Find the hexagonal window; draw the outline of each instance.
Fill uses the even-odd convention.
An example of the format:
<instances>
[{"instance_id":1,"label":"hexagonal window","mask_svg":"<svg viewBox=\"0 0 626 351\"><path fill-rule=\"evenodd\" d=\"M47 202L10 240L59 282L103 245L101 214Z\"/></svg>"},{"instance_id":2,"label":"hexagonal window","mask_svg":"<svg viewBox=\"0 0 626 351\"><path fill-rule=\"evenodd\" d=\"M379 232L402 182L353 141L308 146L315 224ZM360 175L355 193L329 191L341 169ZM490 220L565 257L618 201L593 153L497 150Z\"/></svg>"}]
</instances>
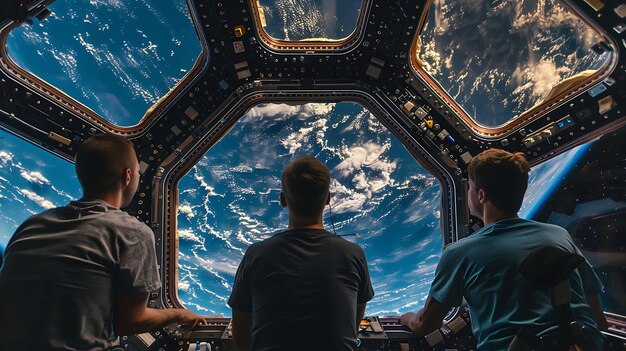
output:
<instances>
[{"instance_id":1,"label":"hexagonal window","mask_svg":"<svg viewBox=\"0 0 626 351\"><path fill-rule=\"evenodd\" d=\"M19 225L30 216L56 206L61 206L81 196L81 188L75 173L73 164L55 155L12 134L0 129L0 246L5 246Z\"/></svg>"},{"instance_id":2,"label":"hexagonal window","mask_svg":"<svg viewBox=\"0 0 626 351\"><path fill-rule=\"evenodd\" d=\"M178 186L178 299L185 307L204 314L218 314L229 316L231 312L226 303L232 288L235 272L248 246L287 228L287 214L279 202L281 172L284 166L297 155L312 155L325 162L331 171L332 217L337 234L362 246L366 254L376 295L367 308L367 314L395 315L415 309L425 301L443 245L439 219L441 189L437 179L417 163L400 142L377 118L356 102L312 103L300 105L270 104L258 105L247 112L227 134L205 154L193 168L180 179ZM333 232L333 223L327 207L324 217L326 229Z\"/></svg>"},{"instance_id":3,"label":"hexagonal window","mask_svg":"<svg viewBox=\"0 0 626 351\"><path fill-rule=\"evenodd\" d=\"M418 71L432 77L429 83L456 102L459 114L480 126L491 128L498 127L536 110L550 100L555 101L573 91L599 81L608 73L605 68L609 65L611 56L598 31L583 21L573 9L558 0L538 1L525 1L483 2L454 0L432 2L427 14L425 27L415 46L414 65Z\"/></svg>"},{"instance_id":4,"label":"hexagonal window","mask_svg":"<svg viewBox=\"0 0 626 351\"><path fill-rule=\"evenodd\" d=\"M148 109L180 81L192 68L201 51L201 47L184 0L151 2L137 0L121 1L88 1L69 0L53 2L49 7L53 14L43 21L15 28L8 36L7 45L8 54L16 64L85 105L107 121L119 127L128 127L138 124Z\"/></svg>"},{"instance_id":5,"label":"hexagonal window","mask_svg":"<svg viewBox=\"0 0 626 351\"><path fill-rule=\"evenodd\" d=\"M284 0L273 1L267 0L252 0L256 11L257 20L260 24L262 30L270 37L275 40L292 42L303 41L341 41L351 36L357 28L358 19L361 15L364 4L364 0L308 0L304 1Z\"/></svg>"}]
</instances>

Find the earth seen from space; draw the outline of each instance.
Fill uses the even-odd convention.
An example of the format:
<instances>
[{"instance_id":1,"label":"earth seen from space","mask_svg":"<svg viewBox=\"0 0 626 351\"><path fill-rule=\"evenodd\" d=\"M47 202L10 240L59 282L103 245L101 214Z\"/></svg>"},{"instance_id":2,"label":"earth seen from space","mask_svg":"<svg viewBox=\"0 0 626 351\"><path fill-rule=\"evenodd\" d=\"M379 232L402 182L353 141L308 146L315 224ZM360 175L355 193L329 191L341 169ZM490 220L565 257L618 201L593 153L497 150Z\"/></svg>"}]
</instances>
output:
<instances>
[{"instance_id":1,"label":"earth seen from space","mask_svg":"<svg viewBox=\"0 0 626 351\"><path fill-rule=\"evenodd\" d=\"M253 107L235 126L181 181L178 214L179 259L178 294L185 307L202 313L229 316L231 312L226 304L239 261L249 245L286 228L286 213L278 203L280 169L296 155L313 154L328 165L332 178L332 217L336 232L364 247L376 295L367 308L367 315L395 315L418 309L425 301L443 245L439 222L440 183L410 156L401 143L368 111L354 102L294 104L269 103ZM49 7L53 13L47 20L15 29L8 38L8 50L14 61L67 93L113 123L122 126L136 125L148 108L190 70L201 50L184 1L112 0L58 0ZM580 71L599 67L603 59L588 52L595 35L553 1L539 1L540 6L528 6L529 1L492 1L479 8L472 26L482 28L479 37L465 38L475 45L472 50L485 53L480 61L459 42L454 41L440 30L463 31L468 14L461 18L458 10L472 5L475 1L434 1L420 55L433 76L452 85L445 87L482 125L500 125L535 104L555 83ZM81 197L81 191L71 163L0 129L0 247L4 247L19 224L29 216ZM343 38L353 32L361 1L281 0L275 2L261 1L268 22L267 32L280 39ZM521 215L529 218L585 150L582 145L534 168ZM510 66L489 66L496 63L489 22L506 20L519 40L506 45L519 45L518 51L529 55L533 60L513 59ZM325 212L326 229L333 230L329 211ZM303 10L311 16L299 16ZM492 39L503 43L499 35Z\"/></svg>"}]
</instances>

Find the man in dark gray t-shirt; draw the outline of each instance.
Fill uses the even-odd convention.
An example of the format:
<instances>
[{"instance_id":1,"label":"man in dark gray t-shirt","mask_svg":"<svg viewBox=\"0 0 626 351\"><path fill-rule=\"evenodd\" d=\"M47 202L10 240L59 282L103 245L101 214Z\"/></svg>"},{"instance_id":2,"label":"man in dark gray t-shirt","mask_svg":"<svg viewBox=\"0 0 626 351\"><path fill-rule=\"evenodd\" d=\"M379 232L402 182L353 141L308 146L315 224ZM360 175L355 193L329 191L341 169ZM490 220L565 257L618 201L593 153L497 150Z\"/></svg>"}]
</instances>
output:
<instances>
[{"instance_id":1,"label":"man in dark gray t-shirt","mask_svg":"<svg viewBox=\"0 0 626 351\"><path fill-rule=\"evenodd\" d=\"M328 169L321 162L310 156L298 157L284 169L282 183L281 204L289 209L289 229L261 242L251 245L246 252L237 271L229 304L233 310L232 328L236 350L272 351L313 350L336 351L357 351L356 329L364 314L366 303L374 296L364 252L359 246L323 229L322 210L330 201L329 189L330 177Z\"/></svg>"},{"instance_id":2,"label":"man in dark gray t-shirt","mask_svg":"<svg viewBox=\"0 0 626 351\"><path fill-rule=\"evenodd\" d=\"M95 136L84 142L76 156L76 170L86 197L67 206L49 210L26 220L16 231L6 248L4 264L0 271L0 350L101 350L111 347L115 335L126 335L150 331L172 323L178 323L192 327L205 321L190 311L179 309L152 309L146 307L149 293L160 288L160 280L156 260L154 236L150 228L118 208L129 205L137 189L139 178L137 159L131 143L123 137L105 134Z\"/></svg>"}]
</instances>

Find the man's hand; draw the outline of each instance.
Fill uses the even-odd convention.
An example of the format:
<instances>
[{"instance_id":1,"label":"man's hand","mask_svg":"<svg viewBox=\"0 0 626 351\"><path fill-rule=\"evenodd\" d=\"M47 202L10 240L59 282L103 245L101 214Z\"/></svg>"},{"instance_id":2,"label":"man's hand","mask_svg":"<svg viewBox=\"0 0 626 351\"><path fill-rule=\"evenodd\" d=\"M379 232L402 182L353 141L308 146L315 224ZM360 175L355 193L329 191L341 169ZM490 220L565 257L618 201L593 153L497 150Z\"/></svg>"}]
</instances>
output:
<instances>
[{"instance_id":1,"label":"man's hand","mask_svg":"<svg viewBox=\"0 0 626 351\"><path fill-rule=\"evenodd\" d=\"M198 325L202 325L207 323L204 317L198 315L191 311L184 309L179 309L175 310L179 313L179 315L176 321L181 326L186 330L190 330Z\"/></svg>"},{"instance_id":2,"label":"man's hand","mask_svg":"<svg viewBox=\"0 0 626 351\"><path fill-rule=\"evenodd\" d=\"M416 313L407 313L401 316L400 321L401 324L406 326L415 333L419 335L426 335L438 329L442 324L443 320L449 309L448 307L442 304L435 299L429 296L424 307Z\"/></svg>"},{"instance_id":3,"label":"man's hand","mask_svg":"<svg viewBox=\"0 0 626 351\"><path fill-rule=\"evenodd\" d=\"M163 309L147 308L148 292L133 294L118 294L116 298L115 313L115 330L120 335L128 335L137 334L149 331L153 331L159 328L175 323L182 326L187 330L191 329L200 323L207 323L203 318L190 311L183 309Z\"/></svg>"},{"instance_id":4,"label":"man's hand","mask_svg":"<svg viewBox=\"0 0 626 351\"><path fill-rule=\"evenodd\" d=\"M411 326L416 316L416 313L410 312L408 313L406 313L400 317L400 324L407 327L413 331L412 327Z\"/></svg>"}]
</instances>

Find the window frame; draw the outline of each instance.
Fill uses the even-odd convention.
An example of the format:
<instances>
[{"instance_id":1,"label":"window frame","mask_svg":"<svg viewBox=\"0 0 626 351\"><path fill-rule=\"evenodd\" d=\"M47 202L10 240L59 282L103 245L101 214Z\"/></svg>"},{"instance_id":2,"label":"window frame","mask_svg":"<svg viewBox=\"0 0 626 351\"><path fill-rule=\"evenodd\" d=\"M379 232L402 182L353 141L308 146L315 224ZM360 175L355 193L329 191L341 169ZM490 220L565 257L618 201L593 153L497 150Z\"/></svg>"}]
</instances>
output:
<instances>
[{"instance_id":1,"label":"window frame","mask_svg":"<svg viewBox=\"0 0 626 351\"><path fill-rule=\"evenodd\" d=\"M355 91L338 93L330 90L324 94L316 91L305 95L301 92L290 93L256 92L242 98L228 113L224 114L216 129L207 131L187 155L181 155L178 161L172 161L167 169L162 169L161 184L155 187L154 200L156 206L161 208L152 212L152 216L161 216L163 242L162 263L163 275L162 298L167 307L184 308L178 297L178 239L177 235L178 189L180 179L189 173L206 152L231 130L250 108L262 103L277 103L302 104L314 102L353 102L360 105L374 115L403 145L416 162L436 178L441 188L440 201L440 226L442 233L444 246L466 235L467 211L458 205L465 202L465 184L460 175L454 172L442 162L429 155L427 150L396 123L397 115L389 114L370 94ZM461 309L454 309L454 313L449 314L450 319L455 319Z\"/></svg>"},{"instance_id":2,"label":"window frame","mask_svg":"<svg viewBox=\"0 0 626 351\"><path fill-rule=\"evenodd\" d=\"M340 53L348 51L355 47L362 41L366 25L366 19L369 18L369 11L373 0L362 0L361 6L355 29L350 35L345 38L337 40L318 41L314 40L300 41L296 41L282 40L274 38L264 30L259 10L260 4L259 0L248 0L253 14L254 27L260 40L261 45L272 51L285 52L299 52L308 53L317 52Z\"/></svg>"},{"instance_id":3,"label":"window frame","mask_svg":"<svg viewBox=\"0 0 626 351\"><path fill-rule=\"evenodd\" d=\"M49 97L53 100L71 110L87 122L92 122L110 132L130 136L136 135L147 129L180 98L180 91L186 90L197 81L208 67L210 58L207 41L203 31L200 19L196 9L192 4L192 0L185 0L194 29L201 46L201 51L191 69L166 93L158 99L147 109L142 117L134 126L118 126L101 116L90 108L58 88L19 65L12 59L8 51L7 40L11 31L24 24L23 22L15 23L0 29L0 61L1 69L14 79L18 80Z\"/></svg>"},{"instance_id":4,"label":"window frame","mask_svg":"<svg viewBox=\"0 0 626 351\"><path fill-rule=\"evenodd\" d=\"M586 24L597 32L612 47L612 51L607 51L609 56L602 66L596 72L586 79L571 85L558 94L544 100L512 119L498 126L492 127L485 126L475 121L446 91L422 66L418 48L421 44L421 36L434 0L427 0L418 23L416 33L411 45L410 54L410 70L412 75L428 87L431 93L439 98L465 126L479 136L487 138L496 138L510 131L520 127L540 118L560 106L588 91L607 77L616 69L618 62L618 50L616 50L619 46L605 30L589 18L585 13L569 0L554 0L558 1Z\"/></svg>"}]
</instances>

